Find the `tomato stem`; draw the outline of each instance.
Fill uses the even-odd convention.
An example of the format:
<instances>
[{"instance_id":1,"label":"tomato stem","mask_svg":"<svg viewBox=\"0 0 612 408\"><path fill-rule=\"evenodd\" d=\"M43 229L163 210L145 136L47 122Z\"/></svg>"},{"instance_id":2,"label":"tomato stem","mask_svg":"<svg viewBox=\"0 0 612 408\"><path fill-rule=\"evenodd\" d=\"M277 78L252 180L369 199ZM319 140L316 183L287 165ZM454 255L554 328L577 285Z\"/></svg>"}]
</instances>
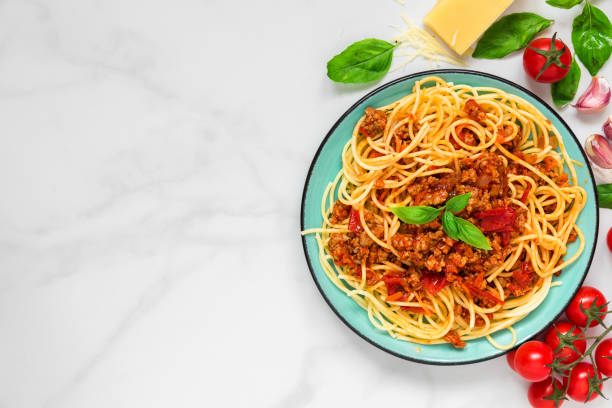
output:
<instances>
[{"instance_id":1,"label":"tomato stem","mask_svg":"<svg viewBox=\"0 0 612 408\"><path fill-rule=\"evenodd\" d=\"M583 359L585 356L592 356L593 352L599 344L606 336L608 334L612 331L612 325L599 335L593 338L597 339L593 343L582 355ZM558 369L561 373L565 371L568 371L574 368L577 364L581 362L582 359L580 359L568 364L563 364L558 367Z\"/></svg>"},{"instance_id":2,"label":"tomato stem","mask_svg":"<svg viewBox=\"0 0 612 408\"><path fill-rule=\"evenodd\" d=\"M549 68L553 64L559 67L564 69L568 69L569 67L562 63L560 59L567 49L567 47L565 44L561 50L556 50L556 37L557 33L554 33L551 40L550 48L548 51L542 50L531 46L527 47L529 48L538 54L543 56L547 59L545 63L537 75L535 79L538 80L545 70Z\"/></svg>"}]
</instances>

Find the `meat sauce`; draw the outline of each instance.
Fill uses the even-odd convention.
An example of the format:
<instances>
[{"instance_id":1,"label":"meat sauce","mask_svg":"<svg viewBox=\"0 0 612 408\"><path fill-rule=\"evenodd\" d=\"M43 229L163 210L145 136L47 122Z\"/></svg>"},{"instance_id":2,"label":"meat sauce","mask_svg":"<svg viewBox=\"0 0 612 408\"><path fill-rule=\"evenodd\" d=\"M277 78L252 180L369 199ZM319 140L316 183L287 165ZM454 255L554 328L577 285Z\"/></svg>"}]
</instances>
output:
<instances>
[{"instance_id":1,"label":"meat sauce","mask_svg":"<svg viewBox=\"0 0 612 408\"><path fill-rule=\"evenodd\" d=\"M440 206L452 197L466 193L472 193L467 206L456 215L476 225L489 239L492 250L484 251L448 237L444 232L439 218L425 225L402 224L390 243L398 255L378 245L361 227L345 233L332 233L327 245L336 265L345 267L347 272L361 278L363 265L365 265L367 283L371 285L383 281L387 290L388 300L403 301L413 294L424 304L422 308L402 308L411 312L428 314L432 312L426 299L427 294L435 294L447 285L452 285L472 297L475 303L484 307L492 307L503 303L496 288L485 280L486 273L500 266L512 252L509 242L523 233L527 215L524 209L513 204L509 197L508 174L528 174L538 181L537 176L524 167L512 162L507 167L498 153L484 152L476 157L461 160L458 172L417 178L406 190L413 200L411 205ZM519 259L513 267L511 276L498 278L506 298L520 296L530 291L538 282L538 276L527 259ZM369 138L384 132L386 118L384 112L368 108L359 132ZM551 158L534 165L559 185L567 184L567 175L558 171L556 161ZM363 216L368 228L376 238L384 242L384 227L369 209L367 202ZM330 223L340 223L349 218L354 210L338 201L333 207ZM401 266L405 271L383 273L370 269L371 265L389 262ZM468 102L465 108L468 116L474 120L483 121L484 113L477 104ZM455 332L449 331L444 340L459 348L466 345ZM519 156L515 140L504 145ZM379 194L385 195L384 184L379 184ZM473 136L465 135L461 138L471 143ZM467 310L456 310L457 315L465 314ZM477 323L484 324L481 318Z\"/></svg>"}]
</instances>

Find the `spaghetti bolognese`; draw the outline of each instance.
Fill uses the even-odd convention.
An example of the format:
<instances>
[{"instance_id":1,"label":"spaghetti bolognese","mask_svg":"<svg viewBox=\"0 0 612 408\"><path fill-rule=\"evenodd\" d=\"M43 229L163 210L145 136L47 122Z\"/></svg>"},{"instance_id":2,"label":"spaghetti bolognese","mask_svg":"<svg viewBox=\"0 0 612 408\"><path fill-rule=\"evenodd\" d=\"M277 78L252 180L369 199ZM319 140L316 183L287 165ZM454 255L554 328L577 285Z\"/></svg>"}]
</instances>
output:
<instances>
[{"instance_id":1,"label":"spaghetti bolognese","mask_svg":"<svg viewBox=\"0 0 612 408\"><path fill-rule=\"evenodd\" d=\"M303 234L315 234L319 249L319 259L326 274L333 283L366 310L373 325L398 339L426 344L447 342L458 348L465 347L465 341L485 336L498 348L510 348L515 344L499 345L490 337L493 332L508 328L513 334L512 325L524 317L542 302L553 285L552 277L578 258L585 246L584 237L575 222L587 200L586 190L576 184L575 163L567 154L560 134L540 112L525 100L497 89L448 83L438 77L430 77L416 82L412 93L386 106L366 109L342 152L342 168L323 194L321 205L322 227L305 230ZM441 216L422 224L405 222L396 213L398 208L428 207L441 210L449 200L463 195L470 198L455 215L478 229L488 243L485 247L477 247L448 233ZM574 255L565 260L567 244L577 240L579 247Z\"/></svg>"}]
</instances>

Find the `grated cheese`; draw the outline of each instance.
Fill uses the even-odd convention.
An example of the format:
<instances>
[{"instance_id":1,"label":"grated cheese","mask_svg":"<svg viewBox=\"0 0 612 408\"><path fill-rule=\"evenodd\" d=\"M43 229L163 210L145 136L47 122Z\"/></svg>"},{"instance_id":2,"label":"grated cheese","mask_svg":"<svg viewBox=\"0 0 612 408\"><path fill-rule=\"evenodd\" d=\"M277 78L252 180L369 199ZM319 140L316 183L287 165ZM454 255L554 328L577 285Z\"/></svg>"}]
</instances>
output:
<instances>
[{"instance_id":1,"label":"grated cheese","mask_svg":"<svg viewBox=\"0 0 612 408\"><path fill-rule=\"evenodd\" d=\"M446 63L459 66L467 66L465 62L447 50L443 44L427 31L416 26L409 20L405 14L402 14L402 18L408 27L402 28L395 26L391 26L401 32L391 40L399 44L395 53L395 57L408 57L392 68L391 71L395 71L406 66L409 63L418 57L424 57L433 64L438 65L441 63Z\"/></svg>"}]
</instances>

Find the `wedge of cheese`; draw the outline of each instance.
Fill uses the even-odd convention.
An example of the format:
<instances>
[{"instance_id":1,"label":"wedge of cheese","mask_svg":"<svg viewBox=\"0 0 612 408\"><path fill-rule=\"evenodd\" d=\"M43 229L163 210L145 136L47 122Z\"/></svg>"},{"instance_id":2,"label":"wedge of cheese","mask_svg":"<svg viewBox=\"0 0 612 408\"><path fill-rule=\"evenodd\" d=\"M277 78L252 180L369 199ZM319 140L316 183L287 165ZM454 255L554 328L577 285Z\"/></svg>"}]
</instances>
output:
<instances>
[{"instance_id":1,"label":"wedge of cheese","mask_svg":"<svg viewBox=\"0 0 612 408\"><path fill-rule=\"evenodd\" d=\"M432 10L428 13L424 19L424 23L431 29L451 48L461 56L510 5L515 0L439 0Z\"/></svg>"}]
</instances>

